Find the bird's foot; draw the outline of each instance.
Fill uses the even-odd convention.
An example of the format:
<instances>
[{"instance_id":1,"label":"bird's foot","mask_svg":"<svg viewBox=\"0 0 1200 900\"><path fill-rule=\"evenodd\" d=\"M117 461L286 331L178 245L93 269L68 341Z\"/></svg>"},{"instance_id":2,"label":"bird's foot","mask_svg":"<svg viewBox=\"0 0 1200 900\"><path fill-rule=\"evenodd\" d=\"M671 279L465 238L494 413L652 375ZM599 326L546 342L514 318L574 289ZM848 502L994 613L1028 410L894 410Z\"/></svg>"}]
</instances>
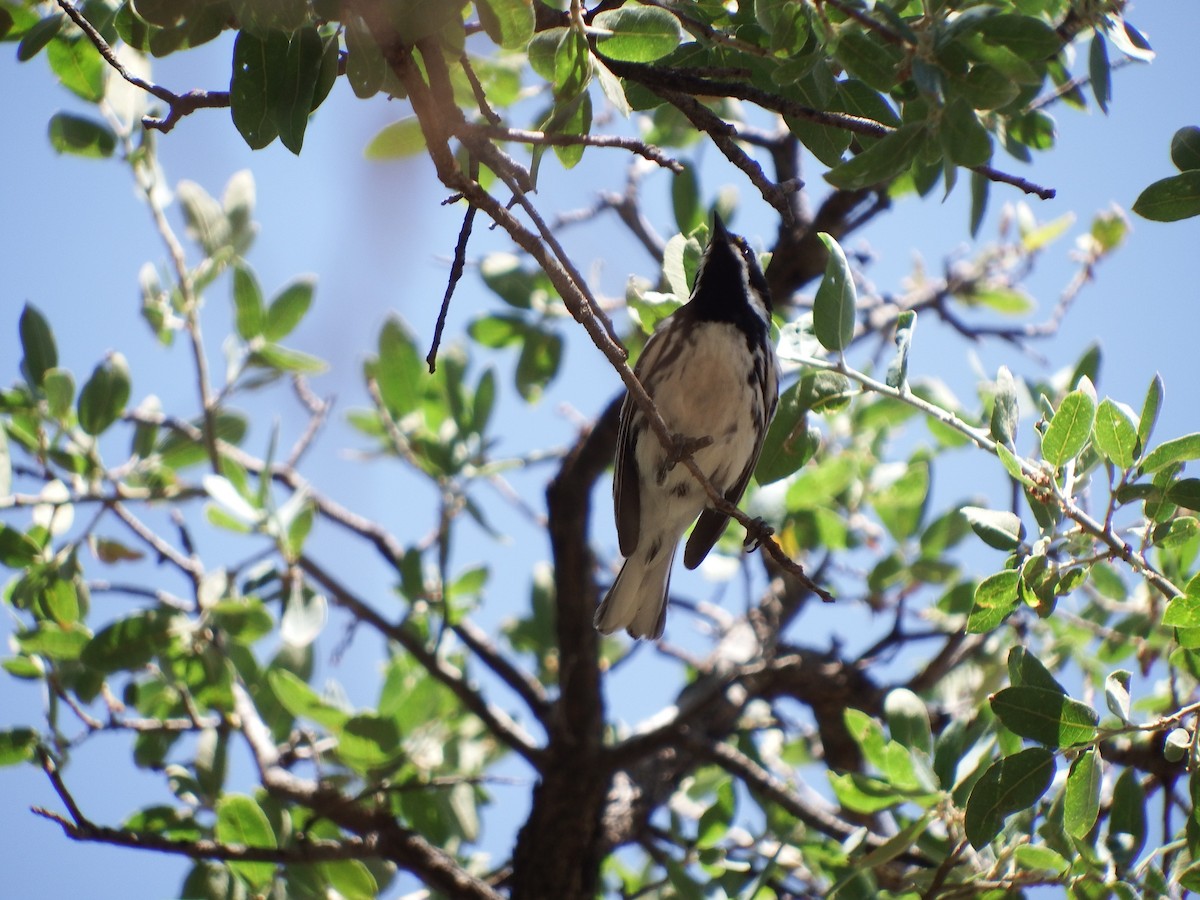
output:
<instances>
[{"instance_id":1,"label":"bird's foot","mask_svg":"<svg viewBox=\"0 0 1200 900\"><path fill-rule=\"evenodd\" d=\"M747 530L743 545L744 552L751 552L759 548L763 540L775 534L775 529L759 516L753 520Z\"/></svg>"}]
</instances>

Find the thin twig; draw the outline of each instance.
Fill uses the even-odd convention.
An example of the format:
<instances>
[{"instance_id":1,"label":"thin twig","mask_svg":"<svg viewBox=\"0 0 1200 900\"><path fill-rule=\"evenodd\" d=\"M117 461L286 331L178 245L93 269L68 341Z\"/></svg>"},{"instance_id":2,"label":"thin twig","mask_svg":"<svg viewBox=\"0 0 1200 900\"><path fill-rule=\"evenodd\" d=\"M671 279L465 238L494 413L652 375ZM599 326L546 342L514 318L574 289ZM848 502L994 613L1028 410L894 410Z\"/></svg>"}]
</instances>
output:
<instances>
[{"instance_id":1,"label":"thin twig","mask_svg":"<svg viewBox=\"0 0 1200 900\"><path fill-rule=\"evenodd\" d=\"M129 511L123 504L118 502L110 505L114 514L129 527L131 531L154 550L163 559L169 561L189 577L194 584L198 585L204 574L203 567L194 560L178 550L159 536Z\"/></svg>"},{"instance_id":2,"label":"thin twig","mask_svg":"<svg viewBox=\"0 0 1200 900\"><path fill-rule=\"evenodd\" d=\"M440 345L452 297L465 269L466 252L477 208L468 201L467 207L457 240L447 285L445 290L436 324L430 350L426 358L430 374L435 372L438 349ZM478 164L473 157L470 164L472 178L477 177Z\"/></svg>"},{"instance_id":3,"label":"thin twig","mask_svg":"<svg viewBox=\"0 0 1200 900\"><path fill-rule=\"evenodd\" d=\"M454 632L499 678L519 695L534 714L542 721L550 708L550 701L543 686L534 677L515 666L490 640L485 632L468 619L464 619L451 626Z\"/></svg>"},{"instance_id":4,"label":"thin twig","mask_svg":"<svg viewBox=\"0 0 1200 900\"><path fill-rule=\"evenodd\" d=\"M566 134L479 125L470 125L468 129L478 132L489 139L548 146L589 146L627 150L677 174L681 173L684 167L681 163L658 148L637 139L614 135Z\"/></svg>"},{"instance_id":5,"label":"thin twig","mask_svg":"<svg viewBox=\"0 0 1200 900\"><path fill-rule=\"evenodd\" d=\"M308 388L306 380L301 377L295 377L292 382L295 393L309 413L309 419L304 431L294 444L285 463L286 467L295 469L325 423L333 404L333 399L321 400Z\"/></svg>"},{"instance_id":6,"label":"thin twig","mask_svg":"<svg viewBox=\"0 0 1200 900\"><path fill-rule=\"evenodd\" d=\"M226 91L213 91L193 90L181 95L146 80L129 71L120 61L111 47L80 11L66 0L57 0L59 6L64 12L81 30L107 63L128 83L151 94L168 104L168 114L163 119L147 115L141 120L144 127L165 133L169 132L181 118L203 108L222 108L230 106L230 93Z\"/></svg>"},{"instance_id":7,"label":"thin twig","mask_svg":"<svg viewBox=\"0 0 1200 900\"><path fill-rule=\"evenodd\" d=\"M1168 599L1181 595L1183 592L1115 532L1111 527L1107 528L1080 507L1072 497L1062 491L1053 478L1048 478L1045 470L1021 457L1015 457L1023 476L1044 487L1067 516L1079 525L1082 531L1108 546L1113 557L1121 559ZM798 357L793 360L805 366L839 373L873 391L910 405L964 435L979 447L995 456L999 456L998 445L987 432L966 423L953 413L914 395L909 391L891 387L845 365L843 361L832 362L812 357Z\"/></svg>"},{"instance_id":8,"label":"thin twig","mask_svg":"<svg viewBox=\"0 0 1200 900\"><path fill-rule=\"evenodd\" d=\"M795 225L792 208L787 197L791 191L771 181L758 163L744 152L737 144L737 129L714 113L692 95L685 93L658 89L651 86L653 90L681 111L698 130L705 132L731 163L744 173L753 185L758 189L764 200L778 212L785 225L790 227Z\"/></svg>"}]
</instances>

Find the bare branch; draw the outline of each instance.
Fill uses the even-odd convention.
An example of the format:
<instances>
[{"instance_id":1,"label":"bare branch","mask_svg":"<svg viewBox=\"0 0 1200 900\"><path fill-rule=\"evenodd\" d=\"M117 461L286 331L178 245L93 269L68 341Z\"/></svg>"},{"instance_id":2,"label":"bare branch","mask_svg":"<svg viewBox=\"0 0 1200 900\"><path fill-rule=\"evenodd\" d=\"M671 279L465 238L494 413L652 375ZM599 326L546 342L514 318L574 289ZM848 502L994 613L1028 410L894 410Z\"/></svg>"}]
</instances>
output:
<instances>
[{"instance_id":1,"label":"bare branch","mask_svg":"<svg viewBox=\"0 0 1200 900\"><path fill-rule=\"evenodd\" d=\"M656 147L639 140L622 136L585 134L581 135L555 133L479 125L467 125L466 129L490 139L548 146L589 146L627 150L677 174L683 172L683 165Z\"/></svg>"},{"instance_id":2,"label":"bare branch","mask_svg":"<svg viewBox=\"0 0 1200 900\"><path fill-rule=\"evenodd\" d=\"M520 755L537 769L542 762L542 753L531 736L505 712L487 701L478 689L470 685L459 670L425 646L404 627L389 622L311 559L302 556L299 562L301 568L330 593L335 602L347 609L357 619L370 625L381 634L398 643L418 661L433 677L451 690L467 708L483 722L497 739Z\"/></svg>"},{"instance_id":3,"label":"bare branch","mask_svg":"<svg viewBox=\"0 0 1200 900\"><path fill-rule=\"evenodd\" d=\"M485 632L468 619L464 619L451 626L452 630L480 659L490 669L521 697L537 717L543 722L550 709L549 698L540 682L513 664L489 639Z\"/></svg>"},{"instance_id":4,"label":"bare branch","mask_svg":"<svg viewBox=\"0 0 1200 900\"><path fill-rule=\"evenodd\" d=\"M131 73L120 61L108 43L76 7L67 0L57 0L59 6L64 12L83 32L102 57L124 80L168 104L168 115L160 119L146 115L141 121L144 127L166 133L172 130L176 123L185 116L204 108L224 108L230 106L230 94L226 91L213 91L193 90L180 95Z\"/></svg>"},{"instance_id":5,"label":"bare branch","mask_svg":"<svg viewBox=\"0 0 1200 900\"><path fill-rule=\"evenodd\" d=\"M759 191L765 201L778 212L787 227L795 224L793 211L787 196L800 186L795 185L784 186L775 184L767 178L759 164L745 153L737 144L737 130L710 110L693 96L686 93L651 88L677 108L700 130L706 133L731 163L741 170Z\"/></svg>"},{"instance_id":6,"label":"bare branch","mask_svg":"<svg viewBox=\"0 0 1200 900\"><path fill-rule=\"evenodd\" d=\"M464 271L467 246L469 241L477 208L468 202L462 225L457 240L450 272L436 324L430 350L426 358L430 373L435 373L437 354L445 325L451 299ZM472 159L471 166L471 178L477 177L478 164Z\"/></svg>"}]
</instances>

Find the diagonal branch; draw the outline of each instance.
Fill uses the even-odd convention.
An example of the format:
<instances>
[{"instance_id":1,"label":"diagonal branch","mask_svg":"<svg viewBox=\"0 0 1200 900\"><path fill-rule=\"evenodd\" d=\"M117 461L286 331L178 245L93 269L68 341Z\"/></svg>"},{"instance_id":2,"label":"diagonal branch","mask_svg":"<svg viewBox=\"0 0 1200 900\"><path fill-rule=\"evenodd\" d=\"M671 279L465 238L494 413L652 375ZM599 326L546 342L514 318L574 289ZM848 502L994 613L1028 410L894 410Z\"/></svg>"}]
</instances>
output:
<instances>
[{"instance_id":1,"label":"diagonal branch","mask_svg":"<svg viewBox=\"0 0 1200 900\"><path fill-rule=\"evenodd\" d=\"M415 874L422 882L446 895L467 900L501 900L501 896L486 883L467 872L446 852L432 845L420 834L400 825L387 808L374 808L364 799L350 799L334 787L300 778L282 767L278 750L244 686L240 682L233 685L234 710L240 729L248 744L263 786L271 793L308 807L324 818L370 842L377 849L375 855L392 861Z\"/></svg>"},{"instance_id":2,"label":"diagonal branch","mask_svg":"<svg viewBox=\"0 0 1200 900\"><path fill-rule=\"evenodd\" d=\"M385 637L398 643L408 652L436 679L450 689L469 710L477 716L499 741L522 756L536 769L542 764L542 752L528 733L505 712L487 701L480 691L469 683L458 669L429 649L415 636L403 626L392 624L312 560L302 556L299 561L301 568L327 591L337 603L347 609L355 618L368 624Z\"/></svg>"}]
</instances>

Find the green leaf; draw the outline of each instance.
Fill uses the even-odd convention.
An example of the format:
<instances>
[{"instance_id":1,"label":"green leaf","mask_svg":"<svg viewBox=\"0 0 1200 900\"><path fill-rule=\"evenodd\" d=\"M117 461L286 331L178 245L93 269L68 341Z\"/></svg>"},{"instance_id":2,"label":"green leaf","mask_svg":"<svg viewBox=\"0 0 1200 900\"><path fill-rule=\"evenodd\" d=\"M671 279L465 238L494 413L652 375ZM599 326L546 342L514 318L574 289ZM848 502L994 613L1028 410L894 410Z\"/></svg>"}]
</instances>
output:
<instances>
[{"instance_id":1,"label":"green leaf","mask_svg":"<svg viewBox=\"0 0 1200 900\"><path fill-rule=\"evenodd\" d=\"M889 364L886 376L886 383L890 386L899 390L907 390L908 357L915 328L916 311L907 310L899 314L896 322L894 340L897 349L895 355Z\"/></svg>"},{"instance_id":2,"label":"green leaf","mask_svg":"<svg viewBox=\"0 0 1200 900\"><path fill-rule=\"evenodd\" d=\"M233 272L233 294L235 317L235 327L238 334L243 340L249 340L262 334L265 322L265 313L261 290L252 271L244 265L235 265Z\"/></svg>"},{"instance_id":3,"label":"green leaf","mask_svg":"<svg viewBox=\"0 0 1200 900\"><path fill-rule=\"evenodd\" d=\"M176 195L184 212L187 234L201 246L208 255L216 255L228 246L231 234L229 221L220 203L195 182L185 180L180 182L176 189Z\"/></svg>"},{"instance_id":4,"label":"green leaf","mask_svg":"<svg viewBox=\"0 0 1200 900\"><path fill-rule=\"evenodd\" d=\"M323 45L317 29L312 25L298 30L289 36L282 75L278 92L275 97L274 116L280 139L284 146L298 155L301 151L309 117L313 107L313 98L323 59Z\"/></svg>"},{"instance_id":5,"label":"green leaf","mask_svg":"<svg viewBox=\"0 0 1200 900\"><path fill-rule=\"evenodd\" d=\"M1121 470L1132 467L1138 442L1137 430L1132 419L1132 413L1110 399L1106 397L1098 406L1094 427L1094 439L1097 447L1104 456Z\"/></svg>"},{"instance_id":6,"label":"green leaf","mask_svg":"<svg viewBox=\"0 0 1200 900\"><path fill-rule=\"evenodd\" d=\"M754 474L758 484L765 485L778 481L796 472L811 459L819 445L819 435L809 429L807 417L808 407L800 383L796 382L781 395L776 415L768 430Z\"/></svg>"},{"instance_id":7,"label":"green leaf","mask_svg":"<svg viewBox=\"0 0 1200 900\"><path fill-rule=\"evenodd\" d=\"M1015 686L1029 686L1047 689L1065 696L1067 692L1042 662L1031 652L1021 646L1015 646L1010 651L1007 662L1011 684Z\"/></svg>"},{"instance_id":8,"label":"green leaf","mask_svg":"<svg viewBox=\"0 0 1200 900\"><path fill-rule=\"evenodd\" d=\"M573 29L567 29L558 44L555 52L553 85L555 101L562 102L572 100L583 92L591 78L591 65L590 48L585 37Z\"/></svg>"},{"instance_id":9,"label":"green leaf","mask_svg":"<svg viewBox=\"0 0 1200 900\"><path fill-rule=\"evenodd\" d=\"M71 625L79 620L80 612L78 592L74 582L64 578L53 578L46 586L42 592L40 600L44 611L53 621L61 626Z\"/></svg>"},{"instance_id":10,"label":"green leaf","mask_svg":"<svg viewBox=\"0 0 1200 900\"><path fill-rule=\"evenodd\" d=\"M303 318L312 304L316 281L314 277L307 276L296 279L286 286L271 302L266 312L266 319L262 334L268 341L277 342L292 332Z\"/></svg>"},{"instance_id":11,"label":"green leaf","mask_svg":"<svg viewBox=\"0 0 1200 900\"><path fill-rule=\"evenodd\" d=\"M931 754L933 749L933 744L929 713L925 703L913 692L905 688L897 688L890 691L885 698L884 709L892 739L905 747Z\"/></svg>"},{"instance_id":12,"label":"green leaf","mask_svg":"<svg viewBox=\"0 0 1200 900\"><path fill-rule=\"evenodd\" d=\"M851 159L832 168L824 177L834 186L847 190L856 190L889 181L905 171L916 156L926 136L925 124L915 123L906 125L887 135Z\"/></svg>"},{"instance_id":13,"label":"green leaf","mask_svg":"<svg viewBox=\"0 0 1200 900\"><path fill-rule=\"evenodd\" d=\"M582 93L569 101L557 104L548 120L544 124L542 130L548 133L581 136L589 134L592 126L592 103L590 94ZM573 168L581 159L586 147L582 142L578 144L553 145L553 151L565 169Z\"/></svg>"},{"instance_id":14,"label":"green leaf","mask_svg":"<svg viewBox=\"0 0 1200 900\"><path fill-rule=\"evenodd\" d=\"M480 23L492 41L507 50L519 50L524 48L533 36L535 24L535 16L532 0L476 0L475 4L479 15Z\"/></svg>"},{"instance_id":15,"label":"green leaf","mask_svg":"<svg viewBox=\"0 0 1200 900\"><path fill-rule=\"evenodd\" d=\"M1177 481L1171 484L1166 493L1167 500L1183 508L1195 511L1200 510L1200 478L1190 478Z\"/></svg>"},{"instance_id":16,"label":"green leaf","mask_svg":"<svg viewBox=\"0 0 1200 900\"><path fill-rule=\"evenodd\" d=\"M1096 406L1093 397L1083 390L1077 389L1066 395L1042 437L1042 453L1045 460L1058 468L1080 453L1091 435Z\"/></svg>"},{"instance_id":17,"label":"green leaf","mask_svg":"<svg viewBox=\"0 0 1200 900\"><path fill-rule=\"evenodd\" d=\"M826 349L837 352L844 350L853 339L857 299L856 290L847 259L836 239L822 231L818 236L829 252L824 277L816 293L813 306L814 330L818 339Z\"/></svg>"},{"instance_id":18,"label":"green leaf","mask_svg":"<svg viewBox=\"0 0 1200 900\"><path fill-rule=\"evenodd\" d=\"M0 523L0 564L13 569L21 569L33 562L41 551L41 546L28 535L3 523Z\"/></svg>"},{"instance_id":19,"label":"green leaf","mask_svg":"<svg viewBox=\"0 0 1200 900\"><path fill-rule=\"evenodd\" d=\"M1148 388L1138 422L1138 440L1143 453L1148 449L1150 436L1156 423L1163 399L1165 388L1160 374L1156 374Z\"/></svg>"},{"instance_id":20,"label":"green leaf","mask_svg":"<svg viewBox=\"0 0 1200 900\"><path fill-rule=\"evenodd\" d=\"M499 349L521 341L531 328L523 319L513 315L482 316L468 324L468 334L480 345L494 349Z\"/></svg>"},{"instance_id":21,"label":"green leaf","mask_svg":"<svg viewBox=\"0 0 1200 900\"><path fill-rule=\"evenodd\" d=\"M993 510L972 506L964 506L961 510L974 532L989 546L999 550L1008 551L1016 549L1020 544L1024 536L1024 527L1019 517L1008 511Z\"/></svg>"},{"instance_id":22,"label":"green leaf","mask_svg":"<svg viewBox=\"0 0 1200 900\"><path fill-rule=\"evenodd\" d=\"M28 728L23 727L0 731L0 766L6 766L18 764L32 759L38 743L38 733Z\"/></svg>"},{"instance_id":23,"label":"green leaf","mask_svg":"<svg viewBox=\"0 0 1200 900\"><path fill-rule=\"evenodd\" d=\"M372 96L381 89L387 69L386 64L379 46L375 41L364 21L357 15L347 15L345 21L345 38L347 51L346 70L346 77L356 97L364 99Z\"/></svg>"},{"instance_id":24,"label":"green leaf","mask_svg":"<svg viewBox=\"0 0 1200 900\"><path fill-rule=\"evenodd\" d=\"M1007 106L1020 95L1021 85L995 67L982 62L976 62L963 77L953 80L957 92L973 109L984 110L1000 109Z\"/></svg>"},{"instance_id":25,"label":"green leaf","mask_svg":"<svg viewBox=\"0 0 1200 900\"><path fill-rule=\"evenodd\" d=\"M287 61L288 37L277 31L269 32L265 40L246 31L240 31L235 40L233 52L233 69L230 86L230 104L232 120L236 128L251 149L260 149L270 144L278 135L279 131L274 114L280 92L279 81Z\"/></svg>"},{"instance_id":26,"label":"green leaf","mask_svg":"<svg viewBox=\"0 0 1200 900\"><path fill-rule=\"evenodd\" d=\"M207 452L202 442L198 442L185 435L175 431L168 431L158 446L163 466L169 469L180 469L207 461ZM215 431L218 439L235 445L240 444L245 435L247 424L245 418L236 412L217 411ZM204 420L200 419L191 423L193 427L201 430L204 426Z\"/></svg>"},{"instance_id":27,"label":"green leaf","mask_svg":"<svg viewBox=\"0 0 1200 900\"><path fill-rule=\"evenodd\" d=\"M985 633L994 629L1010 614L1015 610L1019 602L1018 585L1020 578L1020 573L1014 570L1007 570L994 574L983 580L975 590L973 606L968 619L967 630L972 633Z\"/></svg>"},{"instance_id":28,"label":"green leaf","mask_svg":"<svg viewBox=\"0 0 1200 900\"><path fill-rule=\"evenodd\" d=\"M485 284L507 304L516 308L525 309L543 305L551 295L552 288L545 274L539 269L524 269L520 259L513 254L500 252L488 254L480 264L479 270Z\"/></svg>"},{"instance_id":29,"label":"green leaf","mask_svg":"<svg viewBox=\"0 0 1200 900\"><path fill-rule=\"evenodd\" d=\"M1149 220L1163 222L1170 222L1192 217L1200 214L1200 169L1191 169L1179 174L1156 181L1143 190L1132 207L1134 212Z\"/></svg>"},{"instance_id":30,"label":"green leaf","mask_svg":"<svg viewBox=\"0 0 1200 900\"><path fill-rule=\"evenodd\" d=\"M398 419L416 408L423 394L425 381L425 367L409 330L397 317L391 317L383 324L378 341L378 359L367 366L377 381L382 398L390 413Z\"/></svg>"},{"instance_id":31,"label":"green leaf","mask_svg":"<svg viewBox=\"0 0 1200 900\"><path fill-rule=\"evenodd\" d=\"M1090 747L1074 760L1069 771L1064 794L1064 826L1068 834L1078 839L1084 839L1094 826L1100 810L1100 793L1102 769L1096 748Z\"/></svg>"},{"instance_id":32,"label":"green leaf","mask_svg":"<svg viewBox=\"0 0 1200 900\"><path fill-rule=\"evenodd\" d=\"M1186 435L1167 441L1155 448L1146 455L1139 467L1142 472L1147 474L1155 472L1174 464L1200 458L1200 432Z\"/></svg>"},{"instance_id":33,"label":"green leaf","mask_svg":"<svg viewBox=\"0 0 1200 900\"><path fill-rule=\"evenodd\" d=\"M58 361L56 344L49 324L38 308L27 302L23 308L19 321L19 334L23 352L21 371L32 386L41 387L45 371L57 366Z\"/></svg>"},{"instance_id":34,"label":"green leaf","mask_svg":"<svg viewBox=\"0 0 1200 900\"><path fill-rule=\"evenodd\" d=\"M267 671L267 683L281 706L294 716L308 719L328 729L335 734L340 732L351 715L322 699L304 680L286 669L273 667Z\"/></svg>"},{"instance_id":35,"label":"green leaf","mask_svg":"<svg viewBox=\"0 0 1200 900\"><path fill-rule=\"evenodd\" d=\"M1052 781L1055 771L1054 755L1044 748L1030 748L995 761L973 787L966 806L965 825L967 838L976 849L981 849L999 834L1005 819L1012 813L1032 807L1045 793Z\"/></svg>"},{"instance_id":36,"label":"green leaf","mask_svg":"<svg viewBox=\"0 0 1200 900\"><path fill-rule=\"evenodd\" d=\"M1020 686L1005 688L990 697L990 704L992 709L1005 726L1015 733L1036 741L1052 749L1080 744L1094 739L1099 718L1093 709L1056 691L1041 687Z\"/></svg>"},{"instance_id":37,"label":"green leaf","mask_svg":"<svg viewBox=\"0 0 1200 900\"><path fill-rule=\"evenodd\" d=\"M924 833L934 818L933 812L926 812L889 838L859 858L854 859L854 866L863 870L869 870L884 864L910 849Z\"/></svg>"},{"instance_id":38,"label":"green leaf","mask_svg":"<svg viewBox=\"0 0 1200 900\"><path fill-rule=\"evenodd\" d=\"M64 87L86 101L97 103L104 98L104 81L106 64L90 41L81 38L76 40L53 40L47 48L47 57L51 67Z\"/></svg>"},{"instance_id":39,"label":"green leaf","mask_svg":"<svg viewBox=\"0 0 1200 900\"><path fill-rule=\"evenodd\" d=\"M1129 687L1131 679L1131 673L1127 670L1120 669L1109 674L1105 681L1105 693L1106 703L1110 711L1126 724L1133 724L1131 717Z\"/></svg>"},{"instance_id":40,"label":"green leaf","mask_svg":"<svg viewBox=\"0 0 1200 900\"><path fill-rule=\"evenodd\" d=\"M1040 845L1022 845L1017 847L1014 852L1014 859L1022 869L1041 872L1061 873L1070 868L1070 862L1059 853L1048 847Z\"/></svg>"},{"instance_id":41,"label":"green leaf","mask_svg":"<svg viewBox=\"0 0 1200 900\"><path fill-rule=\"evenodd\" d=\"M98 632L82 650L81 657L84 664L105 673L137 670L149 663L159 651L166 650L168 646L166 638L173 616L168 613L156 610L148 610L135 613L115 622Z\"/></svg>"},{"instance_id":42,"label":"green leaf","mask_svg":"<svg viewBox=\"0 0 1200 900\"><path fill-rule=\"evenodd\" d=\"M901 540L914 534L919 527L930 485L930 470L928 460L914 458L900 476L877 492L871 501L881 521L894 538Z\"/></svg>"},{"instance_id":43,"label":"green leaf","mask_svg":"<svg viewBox=\"0 0 1200 900\"><path fill-rule=\"evenodd\" d=\"M338 896L347 900L374 900L381 892L375 877L363 861L355 859L321 863L321 870Z\"/></svg>"},{"instance_id":44,"label":"green leaf","mask_svg":"<svg viewBox=\"0 0 1200 900\"><path fill-rule=\"evenodd\" d=\"M482 435L486 433L494 407L496 395L496 378L494 370L489 367L482 374L476 387L473 402L471 420L467 429L468 433Z\"/></svg>"},{"instance_id":45,"label":"green leaf","mask_svg":"<svg viewBox=\"0 0 1200 900\"><path fill-rule=\"evenodd\" d=\"M250 359L256 364L287 373L308 374L318 374L328 370L328 363L316 356L276 344L265 344L254 351Z\"/></svg>"},{"instance_id":46,"label":"green leaf","mask_svg":"<svg viewBox=\"0 0 1200 900\"><path fill-rule=\"evenodd\" d=\"M1200 597L1193 594L1181 594L1171 599L1163 614L1163 624L1171 628L1200 628Z\"/></svg>"},{"instance_id":47,"label":"green leaf","mask_svg":"<svg viewBox=\"0 0 1200 900\"><path fill-rule=\"evenodd\" d=\"M113 352L95 368L79 394L77 410L80 426L87 433L94 436L103 433L119 418L127 403L131 392L130 374L124 356L118 352Z\"/></svg>"},{"instance_id":48,"label":"green leaf","mask_svg":"<svg viewBox=\"0 0 1200 900\"><path fill-rule=\"evenodd\" d=\"M366 714L351 716L346 722L339 737L338 753L347 764L361 771L387 765L399 757L402 752L399 732L395 719Z\"/></svg>"},{"instance_id":49,"label":"green leaf","mask_svg":"<svg viewBox=\"0 0 1200 900\"><path fill-rule=\"evenodd\" d=\"M1097 30L1094 34L1089 50L1089 74L1092 90L1098 105L1103 112L1107 114L1108 110L1108 103L1111 97L1111 72L1108 54L1107 43L1101 31Z\"/></svg>"},{"instance_id":50,"label":"green leaf","mask_svg":"<svg viewBox=\"0 0 1200 900\"><path fill-rule=\"evenodd\" d=\"M682 171L674 175L671 184L672 204L677 227L680 233L686 235L691 233L705 223L705 214L700 201L700 188L695 166L690 164L684 166Z\"/></svg>"},{"instance_id":51,"label":"green leaf","mask_svg":"<svg viewBox=\"0 0 1200 900\"><path fill-rule=\"evenodd\" d=\"M90 158L104 158L111 157L116 148L116 137L111 128L103 122L93 119L68 113L57 113L51 118L49 126L49 139L54 150L59 153L67 153Z\"/></svg>"},{"instance_id":52,"label":"green leaf","mask_svg":"<svg viewBox=\"0 0 1200 900\"><path fill-rule=\"evenodd\" d=\"M227 183L221 199L222 211L228 224L230 235L230 241L239 255L244 254L251 246L257 230L253 217L256 198L256 190L253 174L248 170L242 170L233 174Z\"/></svg>"},{"instance_id":53,"label":"green leaf","mask_svg":"<svg viewBox=\"0 0 1200 900\"><path fill-rule=\"evenodd\" d=\"M1177 131L1174 135L1171 142L1171 158L1176 167L1182 171L1200 169L1200 127L1194 126L1185 126Z\"/></svg>"},{"instance_id":54,"label":"green leaf","mask_svg":"<svg viewBox=\"0 0 1200 900\"><path fill-rule=\"evenodd\" d=\"M593 28L602 30L597 39L597 48L602 55L615 60L640 63L653 62L671 53L681 42L684 34L676 17L664 9L631 2L617 8L602 11L595 16L592 22Z\"/></svg>"},{"instance_id":55,"label":"green leaf","mask_svg":"<svg viewBox=\"0 0 1200 900\"><path fill-rule=\"evenodd\" d=\"M77 624L60 625L54 622L43 621L33 631L16 634L16 643L22 653L38 655L61 661L78 660L91 636L85 627Z\"/></svg>"},{"instance_id":56,"label":"green leaf","mask_svg":"<svg viewBox=\"0 0 1200 900\"><path fill-rule=\"evenodd\" d=\"M986 164L992 156L992 141L987 129L983 126L972 106L963 99L956 99L945 107L940 123L940 138L947 157L953 162L962 166L971 167Z\"/></svg>"},{"instance_id":57,"label":"green leaf","mask_svg":"<svg viewBox=\"0 0 1200 900\"><path fill-rule=\"evenodd\" d=\"M1050 150L1054 145L1057 135L1055 121L1050 115L1040 110L1034 110L1009 121L1007 130L1008 136L1026 147L1037 150Z\"/></svg>"},{"instance_id":58,"label":"green leaf","mask_svg":"<svg viewBox=\"0 0 1200 900\"><path fill-rule=\"evenodd\" d=\"M372 138L364 150L364 158L375 161L407 158L422 153L426 147L425 138L418 119L413 115L386 126Z\"/></svg>"},{"instance_id":59,"label":"green leaf","mask_svg":"<svg viewBox=\"0 0 1200 900\"><path fill-rule=\"evenodd\" d=\"M978 30L988 42L1003 46L1023 59L1033 62L1044 60L1058 52L1064 43L1053 28L1036 18L1017 14L1002 14L983 19L978 26Z\"/></svg>"},{"instance_id":60,"label":"green leaf","mask_svg":"<svg viewBox=\"0 0 1200 900\"><path fill-rule=\"evenodd\" d=\"M563 340L559 334L534 329L530 331L520 352L516 369L516 385L521 396L528 402L534 402L539 399L545 387L556 375L560 367L563 349Z\"/></svg>"},{"instance_id":61,"label":"green leaf","mask_svg":"<svg viewBox=\"0 0 1200 900\"><path fill-rule=\"evenodd\" d=\"M1200 532L1200 520L1192 516L1177 516L1168 523L1157 525L1152 534L1151 543L1162 548L1179 547L1190 543Z\"/></svg>"},{"instance_id":62,"label":"green leaf","mask_svg":"<svg viewBox=\"0 0 1200 900\"><path fill-rule=\"evenodd\" d=\"M1109 831L1106 844L1120 866L1130 864L1139 857L1146 843L1147 835L1145 795L1140 783L1138 770L1130 767L1123 769L1113 788L1111 809L1109 815Z\"/></svg>"},{"instance_id":63,"label":"green leaf","mask_svg":"<svg viewBox=\"0 0 1200 900\"><path fill-rule=\"evenodd\" d=\"M834 51L837 61L864 83L879 91L889 91L895 86L897 79L897 69L903 58L902 54L895 48L856 24L840 33Z\"/></svg>"},{"instance_id":64,"label":"green leaf","mask_svg":"<svg viewBox=\"0 0 1200 900\"><path fill-rule=\"evenodd\" d=\"M999 444L1011 447L1015 440L1019 414L1015 380L1007 366L1000 366L995 384L995 393L990 421L990 434Z\"/></svg>"},{"instance_id":65,"label":"green leaf","mask_svg":"<svg viewBox=\"0 0 1200 900\"><path fill-rule=\"evenodd\" d=\"M265 812L253 798L240 794L226 794L219 799L216 805L215 839L222 844L273 850L277 845L276 837ZM274 877L275 865L269 862L231 862L228 866L253 889L258 890L266 887Z\"/></svg>"},{"instance_id":66,"label":"green leaf","mask_svg":"<svg viewBox=\"0 0 1200 900\"><path fill-rule=\"evenodd\" d=\"M19 43L16 56L19 62L24 62L36 56L59 32L66 19L62 12L56 12L41 19L27 30Z\"/></svg>"}]
</instances>

